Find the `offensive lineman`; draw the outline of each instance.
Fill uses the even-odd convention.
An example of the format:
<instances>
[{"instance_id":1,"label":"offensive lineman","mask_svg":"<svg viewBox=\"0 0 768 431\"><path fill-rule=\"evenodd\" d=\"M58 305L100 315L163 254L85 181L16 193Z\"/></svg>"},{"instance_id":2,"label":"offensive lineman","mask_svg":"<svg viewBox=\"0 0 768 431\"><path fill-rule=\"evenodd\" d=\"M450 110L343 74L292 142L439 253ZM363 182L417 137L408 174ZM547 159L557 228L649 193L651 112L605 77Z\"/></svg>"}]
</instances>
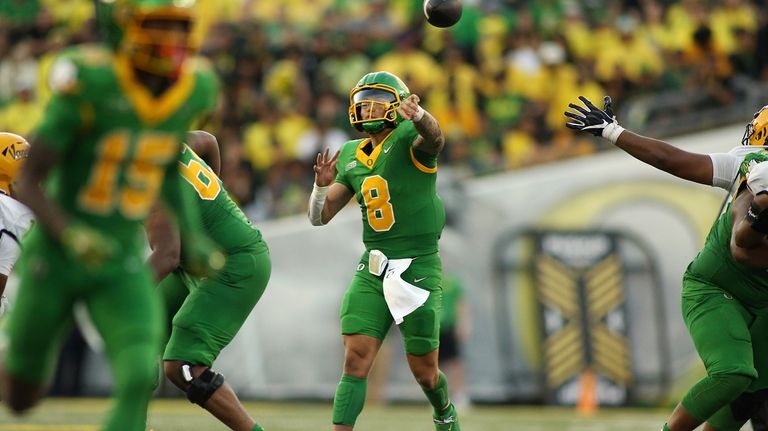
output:
<instances>
[{"instance_id":1,"label":"offensive lineman","mask_svg":"<svg viewBox=\"0 0 768 431\"><path fill-rule=\"evenodd\" d=\"M206 409L223 423L235 431L264 431L245 410L232 389L224 380L224 376L210 368L224 347L230 343L264 292L271 273L271 262L267 246L258 230L230 198L218 177L220 162L219 146L214 136L202 131L190 132L179 163L179 175L185 179L184 187L194 193L196 204L200 210L205 233L214 240L226 255L226 264L216 275L203 279L193 277L186 269L186 263L181 257L181 245L189 239L176 229L161 209L155 208L146 223L147 235L153 251L148 259L157 280L161 281L158 288L165 301L167 319L172 319L172 327L163 357L165 374L177 387L186 392L188 399Z\"/></svg>"},{"instance_id":2,"label":"offensive lineman","mask_svg":"<svg viewBox=\"0 0 768 431\"><path fill-rule=\"evenodd\" d=\"M352 126L368 135L365 139L349 141L329 160L328 150L317 156L314 187L310 197L308 218L314 226L327 224L353 196L357 199L362 213L364 242L366 249L341 305L340 317L345 352L343 374L336 390L333 409L333 430L338 431L352 430L365 401L367 378L376 355L393 321L400 326L409 367L433 408L433 420L438 431L460 431L455 408L449 399L445 375L438 369L439 317L442 298L441 284L442 274L438 243L445 221L444 206L436 191L437 156L444 146L444 137L437 121L418 105L419 100L398 77L388 72L380 71L364 75L350 93L349 119Z\"/></svg>"}]
</instances>

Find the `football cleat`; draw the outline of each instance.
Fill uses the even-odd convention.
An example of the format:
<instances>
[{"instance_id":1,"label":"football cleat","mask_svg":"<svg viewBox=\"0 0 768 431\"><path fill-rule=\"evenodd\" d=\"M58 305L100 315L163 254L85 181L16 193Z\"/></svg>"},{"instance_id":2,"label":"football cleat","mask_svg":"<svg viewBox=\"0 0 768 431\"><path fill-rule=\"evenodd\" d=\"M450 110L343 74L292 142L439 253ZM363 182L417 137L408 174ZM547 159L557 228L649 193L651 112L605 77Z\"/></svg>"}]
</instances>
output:
<instances>
[{"instance_id":1,"label":"football cleat","mask_svg":"<svg viewBox=\"0 0 768 431\"><path fill-rule=\"evenodd\" d=\"M456 411L455 406L451 403L444 413L438 417L433 415L433 419L435 426L436 431L460 431L460 428Z\"/></svg>"}]
</instances>

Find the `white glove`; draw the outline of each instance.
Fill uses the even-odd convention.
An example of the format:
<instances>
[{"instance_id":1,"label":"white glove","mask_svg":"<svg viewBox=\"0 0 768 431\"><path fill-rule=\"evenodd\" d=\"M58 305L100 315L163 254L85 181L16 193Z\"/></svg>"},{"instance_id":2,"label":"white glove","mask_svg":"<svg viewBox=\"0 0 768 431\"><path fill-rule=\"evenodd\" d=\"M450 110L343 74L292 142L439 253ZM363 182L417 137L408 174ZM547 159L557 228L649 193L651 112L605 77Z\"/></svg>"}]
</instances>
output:
<instances>
[{"instance_id":1,"label":"white glove","mask_svg":"<svg viewBox=\"0 0 768 431\"><path fill-rule=\"evenodd\" d=\"M768 161L760 162L759 163L752 161L750 163L748 171L746 175L747 183L748 187L752 193L755 196L762 192L768 192Z\"/></svg>"},{"instance_id":2,"label":"white glove","mask_svg":"<svg viewBox=\"0 0 768 431\"><path fill-rule=\"evenodd\" d=\"M7 313L10 308L10 303L8 299L4 294L0 298L0 317L2 317Z\"/></svg>"}]
</instances>

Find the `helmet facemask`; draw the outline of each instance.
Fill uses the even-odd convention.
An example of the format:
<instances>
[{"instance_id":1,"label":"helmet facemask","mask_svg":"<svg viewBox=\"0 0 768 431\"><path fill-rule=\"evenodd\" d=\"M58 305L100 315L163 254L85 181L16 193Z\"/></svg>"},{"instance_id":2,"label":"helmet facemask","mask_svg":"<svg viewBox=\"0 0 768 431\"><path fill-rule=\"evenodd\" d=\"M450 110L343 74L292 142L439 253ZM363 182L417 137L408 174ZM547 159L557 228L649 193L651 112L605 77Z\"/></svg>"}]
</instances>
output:
<instances>
[{"instance_id":1,"label":"helmet facemask","mask_svg":"<svg viewBox=\"0 0 768 431\"><path fill-rule=\"evenodd\" d=\"M753 120L747 124L745 132L742 141L742 145L765 146L768 142L766 139L768 136L768 104L754 114Z\"/></svg>"},{"instance_id":2,"label":"helmet facemask","mask_svg":"<svg viewBox=\"0 0 768 431\"><path fill-rule=\"evenodd\" d=\"M123 49L128 55L133 66L138 69L153 75L175 79L180 75L186 60L194 51L191 41L193 21L191 13L185 8L170 6L165 6L148 11L136 10L131 13L126 23L123 41Z\"/></svg>"},{"instance_id":3,"label":"helmet facemask","mask_svg":"<svg viewBox=\"0 0 768 431\"><path fill-rule=\"evenodd\" d=\"M387 127L394 128L399 123L398 119L399 115L397 110L400 105L401 101L399 94L394 88L384 84L371 84L355 87L350 94L350 103L349 112L350 122L357 130L372 134L378 133L382 131Z\"/></svg>"}]
</instances>

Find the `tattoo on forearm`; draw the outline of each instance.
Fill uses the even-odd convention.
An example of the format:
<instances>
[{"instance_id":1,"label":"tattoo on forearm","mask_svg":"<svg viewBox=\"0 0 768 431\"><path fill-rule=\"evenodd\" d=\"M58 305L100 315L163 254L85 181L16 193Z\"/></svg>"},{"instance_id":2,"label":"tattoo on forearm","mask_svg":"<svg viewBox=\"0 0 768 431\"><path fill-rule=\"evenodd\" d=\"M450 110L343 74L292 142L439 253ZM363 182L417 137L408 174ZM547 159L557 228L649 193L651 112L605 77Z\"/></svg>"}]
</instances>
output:
<instances>
[{"instance_id":1,"label":"tattoo on forearm","mask_svg":"<svg viewBox=\"0 0 768 431\"><path fill-rule=\"evenodd\" d=\"M418 122L414 122L414 126L424 141L419 144L419 149L426 152L435 153L439 152L442 148L444 144L444 138L439 125L433 116L429 112L425 112L423 118Z\"/></svg>"}]
</instances>

